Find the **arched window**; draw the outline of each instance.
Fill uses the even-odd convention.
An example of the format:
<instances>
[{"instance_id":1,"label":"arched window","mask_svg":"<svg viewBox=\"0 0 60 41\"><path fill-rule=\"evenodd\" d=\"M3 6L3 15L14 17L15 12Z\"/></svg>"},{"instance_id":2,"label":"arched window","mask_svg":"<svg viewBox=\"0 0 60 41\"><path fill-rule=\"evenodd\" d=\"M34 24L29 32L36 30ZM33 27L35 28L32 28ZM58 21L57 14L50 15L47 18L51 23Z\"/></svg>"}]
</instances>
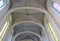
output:
<instances>
[{"instance_id":1,"label":"arched window","mask_svg":"<svg viewBox=\"0 0 60 41\"><path fill-rule=\"evenodd\" d=\"M6 5L6 0L0 0L0 10L4 8Z\"/></svg>"},{"instance_id":2,"label":"arched window","mask_svg":"<svg viewBox=\"0 0 60 41\"><path fill-rule=\"evenodd\" d=\"M60 13L60 4L59 4L55 2L54 1L52 5L55 10Z\"/></svg>"},{"instance_id":3,"label":"arched window","mask_svg":"<svg viewBox=\"0 0 60 41\"><path fill-rule=\"evenodd\" d=\"M48 24L48 28L50 31L55 41L58 41L58 38L50 22L46 23Z\"/></svg>"}]
</instances>

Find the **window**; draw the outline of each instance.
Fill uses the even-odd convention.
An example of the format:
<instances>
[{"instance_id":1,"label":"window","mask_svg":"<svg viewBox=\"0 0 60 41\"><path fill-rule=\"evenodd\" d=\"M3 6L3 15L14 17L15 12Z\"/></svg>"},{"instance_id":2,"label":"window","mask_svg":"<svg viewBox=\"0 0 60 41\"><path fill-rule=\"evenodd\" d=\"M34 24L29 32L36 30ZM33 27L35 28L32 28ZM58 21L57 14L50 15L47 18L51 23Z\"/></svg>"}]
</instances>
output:
<instances>
[{"instance_id":1,"label":"window","mask_svg":"<svg viewBox=\"0 0 60 41\"><path fill-rule=\"evenodd\" d=\"M6 0L0 0L0 10L4 8L6 5Z\"/></svg>"},{"instance_id":2,"label":"window","mask_svg":"<svg viewBox=\"0 0 60 41\"><path fill-rule=\"evenodd\" d=\"M10 15L9 19L10 17L10 21L12 21L12 16Z\"/></svg>"},{"instance_id":3,"label":"window","mask_svg":"<svg viewBox=\"0 0 60 41\"><path fill-rule=\"evenodd\" d=\"M58 38L55 32L54 31L54 30L50 22L48 22L48 27L50 30L53 37L55 41L58 41Z\"/></svg>"},{"instance_id":4,"label":"window","mask_svg":"<svg viewBox=\"0 0 60 41\"><path fill-rule=\"evenodd\" d=\"M9 19L5 22L5 23L1 32L0 33L0 38L1 36L0 41L1 41L8 27L10 22Z\"/></svg>"},{"instance_id":5,"label":"window","mask_svg":"<svg viewBox=\"0 0 60 41\"><path fill-rule=\"evenodd\" d=\"M56 11L60 13L60 4L56 3L57 2L53 2L53 7Z\"/></svg>"},{"instance_id":6,"label":"window","mask_svg":"<svg viewBox=\"0 0 60 41\"><path fill-rule=\"evenodd\" d=\"M0 9L3 5L3 1L0 1Z\"/></svg>"}]
</instances>

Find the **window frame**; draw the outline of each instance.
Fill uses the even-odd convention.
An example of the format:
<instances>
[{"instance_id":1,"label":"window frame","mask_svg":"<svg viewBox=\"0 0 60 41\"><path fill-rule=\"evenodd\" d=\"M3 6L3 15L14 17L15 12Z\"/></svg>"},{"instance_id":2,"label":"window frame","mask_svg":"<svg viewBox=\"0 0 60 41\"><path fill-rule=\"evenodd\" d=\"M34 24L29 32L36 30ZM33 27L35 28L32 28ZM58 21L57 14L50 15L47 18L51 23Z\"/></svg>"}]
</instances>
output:
<instances>
[{"instance_id":1,"label":"window frame","mask_svg":"<svg viewBox=\"0 0 60 41\"><path fill-rule=\"evenodd\" d=\"M53 9L54 13L57 13L55 14L60 15L60 12L56 10L53 6L53 3L56 1L50 0L48 0L48 3L52 11ZM57 3L58 2L56 2L56 3Z\"/></svg>"},{"instance_id":2,"label":"window frame","mask_svg":"<svg viewBox=\"0 0 60 41\"><path fill-rule=\"evenodd\" d=\"M0 8L1 11L6 5L7 3L7 0L0 0L1 1L3 1L3 4Z\"/></svg>"},{"instance_id":3,"label":"window frame","mask_svg":"<svg viewBox=\"0 0 60 41\"><path fill-rule=\"evenodd\" d=\"M55 3L59 4L56 2L52 2L52 5L53 9L59 13L60 13L53 5Z\"/></svg>"}]
</instances>

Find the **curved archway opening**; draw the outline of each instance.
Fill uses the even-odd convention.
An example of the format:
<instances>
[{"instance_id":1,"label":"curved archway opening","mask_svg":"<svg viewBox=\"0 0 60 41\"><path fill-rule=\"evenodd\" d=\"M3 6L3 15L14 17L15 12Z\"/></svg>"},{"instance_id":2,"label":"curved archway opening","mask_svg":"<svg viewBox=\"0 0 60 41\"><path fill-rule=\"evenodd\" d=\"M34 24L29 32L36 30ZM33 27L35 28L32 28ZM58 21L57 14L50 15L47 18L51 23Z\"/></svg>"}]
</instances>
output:
<instances>
[{"instance_id":1,"label":"curved archway opening","mask_svg":"<svg viewBox=\"0 0 60 41\"><path fill-rule=\"evenodd\" d=\"M45 28L43 26L44 25L44 20L43 19L44 19L44 15L46 14L46 15L48 15L48 12L45 9L42 8L37 8L37 7L17 7L17 8L12 9L10 11L9 10L7 14L6 17L8 17L8 15L10 15L11 14L12 15L12 18L13 20L12 20L12 26L14 26L15 25L16 26L16 22L18 25L17 27L22 25L23 26L23 24L25 25L24 23L19 25L18 23L22 22L23 21L27 22L27 21L32 21L30 25L30 22L26 23L29 24L29 26L31 26L31 24L33 25L34 28L33 29L37 29L38 26L35 25L37 23L38 25L41 25L39 26L39 30L42 29L41 31L45 33L43 33L44 36L43 37L41 37L42 35L40 36L40 34L38 34L40 36L40 40L39 41L41 40L41 41L45 39L43 37L45 37L46 39L49 40L49 39L47 39L49 37L47 36ZM28 32L29 30L32 31L32 30L29 29L29 28L25 28L27 30L28 29ZM16 31L16 30L14 30L14 27L12 27L13 31ZM38 30L35 31L40 32ZM24 26L23 29L24 29ZM37 22L35 23L35 22ZM40 28L40 27L42 27ZM19 29L17 28L17 29ZM21 30L21 28L20 29ZM21 32L19 31L19 32ZM16 29L16 28L15 28ZM42 33L41 34L42 34Z\"/></svg>"}]
</instances>

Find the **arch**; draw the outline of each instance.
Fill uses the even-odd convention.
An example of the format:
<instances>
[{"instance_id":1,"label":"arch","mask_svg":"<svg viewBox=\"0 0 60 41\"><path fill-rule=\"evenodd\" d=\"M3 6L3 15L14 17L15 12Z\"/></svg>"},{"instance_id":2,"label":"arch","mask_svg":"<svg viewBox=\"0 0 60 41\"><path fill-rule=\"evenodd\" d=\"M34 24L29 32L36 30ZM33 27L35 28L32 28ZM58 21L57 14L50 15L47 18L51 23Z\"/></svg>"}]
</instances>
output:
<instances>
[{"instance_id":1,"label":"arch","mask_svg":"<svg viewBox=\"0 0 60 41\"><path fill-rule=\"evenodd\" d=\"M21 32L16 35L15 34L15 38L14 36L12 41L15 41L16 36L17 38L20 34L27 33L31 33L39 37L41 41L43 41L43 40L40 35L39 35L36 33L29 31L23 31L25 32Z\"/></svg>"},{"instance_id":2,"label":"arch","mask_svg":"<svg viewBox=\"0 0 60 41\"><path fill-rule=\"evenodd\" d=\"M27 23L25 22L33 23L41 27L45 34L45 36L49 37L46 35L46 32L43 26L44 25L42 25L39 23L32 21L22 21L20 22L19 22L13 25L12 28L12 29L16 26L22 23ZM42 39L41 36L40 39ZM19 32L18 34L20 34ZM38 34L38 36L39 36L39 35ZM15 37L16 37L16 36L15 35ZM49 39L48 38L48 40L49 40Z\"/></svg>"},{"instance_id":3,"label":"arch","mask_svg":"<svg viewBox=\"0 0 60 41\"><path fill-rule=\"evenodd\" d=\"M15 8L14 8L10 10L8 10L6 16L4 17L6 17L13 12L19 10L26 9L30 9L40 11L44 13L50 21L51 17L49 13L50 12L46 12L48 11L44 8L42 6L41 8L35 7L17 7ZM49 16L49 17L48 18L48 16Z\"/></svg>"},{"instance_id":4,"label":"arch","mask_svg":"<svg viewBox=\"0 0 60 41\"><path fill-rule=\"evenodd\" d=\"M44 13L48 16L49 16L50 19L51 17L47 11L43 8L31 7L18 7L13 9L12 9L8 11L5 17L6 17L13 12L18 10L27 9L31 9L39 11ZM43 25L40 24L36 22L32 21L22 21L17 23L13 25L12 24L12 28L19 24L23 22L32 22L40 26L40 28L41 26L44 31L45 35L45 36L49 37L46 35L46 32L43 26ZM48 38L48 40L49 40L49 39Z\"/></svg>"}]
</instances>

